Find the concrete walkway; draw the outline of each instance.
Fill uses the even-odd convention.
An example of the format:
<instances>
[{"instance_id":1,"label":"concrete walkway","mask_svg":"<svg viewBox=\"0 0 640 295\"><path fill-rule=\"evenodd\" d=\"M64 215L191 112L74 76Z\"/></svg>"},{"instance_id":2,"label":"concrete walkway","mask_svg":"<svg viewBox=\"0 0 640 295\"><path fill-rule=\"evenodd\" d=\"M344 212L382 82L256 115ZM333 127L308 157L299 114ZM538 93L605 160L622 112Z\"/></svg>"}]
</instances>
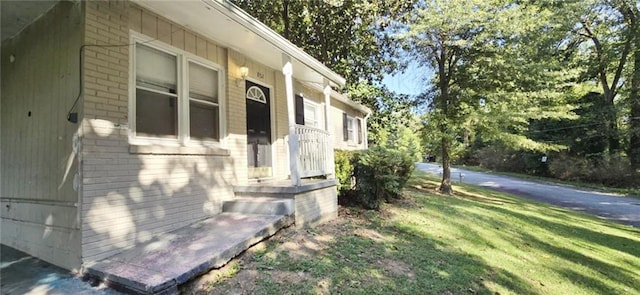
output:
<instances>
[{"instance_id":1,"label":"concrete walkway","mask_svg":"<svg viewBox=\"0 0 640 295\"><path fill-rule=\"evenodd\" d=\"M108 295L116 295L120 293L108 288L103 285L99 285L94 287L68 271L31 256L27 254L4 245L0 245L0 294L4 295L21 294L28 294L32 295L41 294L53 295L58 294L85 294Z\"/></svg>"},{"instance_id":2,"label":"concrete walkway","mask_svg":"<svg viewBox=\"0 0 640 295\"><path fill-rule=\"evenodd\" d=\"M518 178L471 171L457 168L452 168L451 180L455 182L461 182L477 185L491 189L506 192L522 197L567 208L573 210L586 212L602 218L633 226L640 227L640 199L568 186L548 183L529 181ZM442 167L435 164L420 163L416 165L420 171L441 175Z\"/></svg>"},{"instance_id":3,"label":"concrete walkway","mask_svg":"<svg viewBox=\"0 0 640 295\"><path fill-rule=\"evenodd\" d=\"M291 224L292 218L281 215L249 215L234 213L223 213L214 217L177 230L172 232L160 235L148 242L134 248L87 266L86 273L104 280L108 286L128 292L148 294L171 294L177 292L177 286L211 269L221 267L233 258L252 245L274 234L280 229Z\"/></svg>"}]
</instances>

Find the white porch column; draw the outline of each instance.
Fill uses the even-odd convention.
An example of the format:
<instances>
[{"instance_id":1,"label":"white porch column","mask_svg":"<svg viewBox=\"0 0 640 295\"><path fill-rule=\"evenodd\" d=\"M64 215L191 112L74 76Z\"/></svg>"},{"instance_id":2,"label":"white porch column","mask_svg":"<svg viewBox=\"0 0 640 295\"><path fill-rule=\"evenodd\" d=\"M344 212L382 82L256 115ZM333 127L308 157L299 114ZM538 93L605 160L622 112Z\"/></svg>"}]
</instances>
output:
<instances>
[{"instance_id":1,"label":"white porch column","mask_svg":"<svg viewBox=\"0 0 640 295\"><path fill-rule=\"evenodd\" d=\"M325 122L325 129L330 135L328 140L327 155L327 168L329 172L327 178L331 179L335 178L335 169L334 150L333 133L330 129L330 115L331 107L330 103L331 97L331 88L327 79L324 79L323 84L323 92L325 100L325 108L324 112Z\"/></svg>"},{"instance_id":2,"label":"white porch column","mask_svg":"<svg viewBox=\"0 0 640 295\"><path fill-rule=\"evenodd\" d=\"M293 71L291 58L283 53L282 58L282 70L285 80L285 89L287 104L287 108L289 132L289 138L288 142L289 150L289 165L291 178L293 185L298 186L301 184L300 174L299 173L300 169L299 154L299 146L298 137L295 131L296 118L295 115L295 106L292 75Z\"/></svg>"},{"instance_id":3,"label":"white porch column","mask_svg":"<svg viewBox=\"0 0 640 295\"><path fill-rule=\"evenodd\" d=\"M365 117L363 121L363 127L362 125L363 131L363 137L364 148L367 149L368 149L368 120L371 115L371 113L368 113Z\"/></svg>"}]
</instances>

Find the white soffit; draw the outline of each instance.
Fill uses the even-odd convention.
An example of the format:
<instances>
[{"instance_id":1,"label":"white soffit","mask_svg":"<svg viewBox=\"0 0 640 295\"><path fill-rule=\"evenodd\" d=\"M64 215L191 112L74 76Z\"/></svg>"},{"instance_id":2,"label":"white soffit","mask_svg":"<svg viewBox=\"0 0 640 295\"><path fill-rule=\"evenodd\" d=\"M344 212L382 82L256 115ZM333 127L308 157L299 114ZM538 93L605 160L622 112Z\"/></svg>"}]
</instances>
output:
<instances>
[{"instance_id":1,"label":"white soffit","mask_svg":"<svg viewBox=\"0 0 640 295\"><path fill-rule=\"evenodd\" d=\"M366 106L352 100L345 95L338 92L332 89L331 92L331 98L341 102L353 108L366 114L371 114L372 110ZM323 92L323 88L322 84L310 82L302 82L307 86L320 92Z\"/></svg>"},{"instance_id":2,"label":"white soffit","mask_svg":"<svg viewBox=\"0 0 640 295\"><path fill-rule=\"evenodd\" d=\"M138 5L213 40L223 46L238 52L254 60L277 70L281 70L283 54L291 57L293 68L293 75L297 80L322 83L324 77L332 82L333 86L342 87L346 82L344 78L329 69L324 65L297 47L281 36L234 5L225 0L175 1L155 1L133 0Z\"/></svg>"}]
</instances>

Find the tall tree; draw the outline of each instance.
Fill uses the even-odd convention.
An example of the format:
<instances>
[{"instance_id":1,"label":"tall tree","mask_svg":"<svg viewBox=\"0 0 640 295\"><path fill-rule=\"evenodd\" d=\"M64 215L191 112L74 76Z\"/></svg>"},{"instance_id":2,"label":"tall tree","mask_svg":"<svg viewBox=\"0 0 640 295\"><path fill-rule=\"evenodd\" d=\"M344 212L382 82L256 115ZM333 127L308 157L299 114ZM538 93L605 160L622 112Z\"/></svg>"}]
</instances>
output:
<instances>
[{"instance_id":1,"label":"tall tree","mask_svg":"<svg viewBox=\"0 0 640 295\"><path fill-rule=\"evenodd\" d=\"M634 7L633 2L627 4L623 10L629 20L630 30L632 31L633 39L632 53L633 55L633 67L631 71L629 99L630 105L630 125L629 148L628 153L630 160L631 166L634 170L636 174L640 174L640 7L640 3L636 3Z\"/></svg>"},{"instance_id":2,"label":"tall tree","mask_svg":"<svg viewBox=\"0 0 640 295\"><path fill-rule=\"evenodd\" d=\"M575 75L563 69L563 35L556 29L552 8L528 3L515 3L508 1L457 0L453 1L427 0L416 11L400 37L416 61L433 68L435 72L433 92L425 96L431 105L430 121L438 125L443 165L443 175L440 191L451 194L450 150L453 140L457 138L467 139L472 130L482 130L483 134L519 149L540 150L559 149L561 146L535 141L527 137L526 130L531 119L573 117L569 106L560 99L562 90L573 86L569 79Z\"/></svg>"},{"instance_id":3,"label":"tall tree","mask_svg":"<svg viewBox=\"0 0 640 295\"><path fill-rule=\"evenodd\" d=\"M564 4L573 8L579 7L583 9L574 30L575 33L586 41L587 48L592 55L590 59L591 74L596 78L602 89L604 101L607 106L609 113L607 122L609 126L609 153L616 153L620 151L620 138L618 128L618 111L615 105L615 101L623 86L624 74L624 69L627 64L629 55L632 53L637 25L637 1L631 0L590 0L579 4L571 3Z\"/></svg>"}]
</instances>

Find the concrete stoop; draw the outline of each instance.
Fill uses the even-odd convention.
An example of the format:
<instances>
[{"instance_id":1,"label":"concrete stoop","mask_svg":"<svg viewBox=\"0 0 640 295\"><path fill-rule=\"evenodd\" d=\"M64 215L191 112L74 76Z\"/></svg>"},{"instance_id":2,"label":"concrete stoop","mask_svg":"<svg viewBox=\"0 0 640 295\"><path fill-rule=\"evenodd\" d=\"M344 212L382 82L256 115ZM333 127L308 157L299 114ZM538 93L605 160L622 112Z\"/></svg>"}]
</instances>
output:
<instances>
[{"instance_id":1,"label":"concrete stoop","mask_svg":"<svg viewBox=\"0 0 640 295\"><path fill-rule=\"evenodd\" d=\"M147 242L103 260L85 265L84 273L102 280L110 286L123 291L140 294L176 294L178 286L199 275L212 269L219 268L251 246L275 234L280 229L290 225L294 222L288 214L270 215L244 214L238 213L223 213L216 216L159 236ZM279 208L287 208L287 204L275 206ZM231 207L240 206L241 203L234 203Z\"/></svg>"},{"instance_id":2,"label":"concrete stoop","mask_svg":"<svg viewBox=\"0 0 640 295\"><path fill-rule=\"evenodd\" d=\"M256 197L239 197L223 202L222 212L229 212L249 214L272 215L293 215L295 206L294 199L288 198L257 197Z\"/></svg>"}]
</instances>

